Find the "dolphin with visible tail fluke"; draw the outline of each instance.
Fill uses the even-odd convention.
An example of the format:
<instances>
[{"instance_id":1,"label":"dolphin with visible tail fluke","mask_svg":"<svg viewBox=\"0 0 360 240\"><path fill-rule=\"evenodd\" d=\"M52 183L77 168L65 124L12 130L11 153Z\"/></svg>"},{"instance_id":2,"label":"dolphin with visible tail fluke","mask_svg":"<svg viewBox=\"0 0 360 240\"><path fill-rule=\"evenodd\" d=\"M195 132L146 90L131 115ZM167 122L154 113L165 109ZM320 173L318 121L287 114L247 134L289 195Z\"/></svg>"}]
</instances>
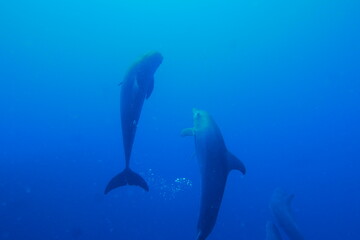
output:
<instances>
[{"instance_id":1,"label":"dolphin with visible tail fluke","mask_svg":"<svg viewBox=\"0 0 360 240\"><path fill-rule=\"evenodd\" d=\"M195 140L196 155L199 161L201 173L201 200L200 211L197 228L198 230L197 240L204 240L208 237L215 225L222 199L228 174L231 170L235 169L245 174L246 170L244 164L231 153L227 149L219 128L208 112L196 109L193 109L193 117L194 127L185 129L182 132L181 136L194 136Z\"/></svg>"},{"instance_id":2,"label":"dolphin with visible tail fluke","mask_svg":"<svg viewBox=\"0 0 360 240\"><path fill-rule=\"evenodd\" d=\"M120 83L121 89L121 119L123 142L125 158L125 169L120 173L110 180L105 190L105 194L114 189L115 188L126 185L134 185L139 186L146 191L150 190L146 181L141 176L130 169L130 159L137 126L144 101L150 97L154 87L154 75L157 69L162 62L163 58L159 52L152 52L145 55L131 66L124 78L123 82Z\"/></svg>"}]
</instances>

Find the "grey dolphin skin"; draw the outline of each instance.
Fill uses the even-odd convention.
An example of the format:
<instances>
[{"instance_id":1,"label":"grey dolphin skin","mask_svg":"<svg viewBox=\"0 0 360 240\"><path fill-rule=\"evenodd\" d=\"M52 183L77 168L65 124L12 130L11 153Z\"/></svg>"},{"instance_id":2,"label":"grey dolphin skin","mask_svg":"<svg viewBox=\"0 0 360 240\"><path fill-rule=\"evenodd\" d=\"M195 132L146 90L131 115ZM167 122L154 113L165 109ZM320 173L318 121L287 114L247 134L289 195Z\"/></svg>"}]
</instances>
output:
<instances>
[{"instance_id":1,"label":"grey dolphin skin","mask_svg":"<svg viewBox=\"0 0 360 240\"><path fill-rule=\"evenodd\" d=\"M194 127L185 129L181 133L182 136L194 136L195 140L195 144L197 159L198 157L201 173L201 198L200 211L197 228L198 231L197 240L205 240L214 228L223 196L228 174L231 170L235 169L241 171L244 175L246 171L244 164L227 150L221 133L219 128L211 116L205 111L193 109L193 117Z\"/></svg>"},{"instance_id":2,"label":"grey dolphin skin","mask_svg":"<svg viewBox=\"0 0 360 240\"><path fill-rule=\"evenodd\" d=\"M266 225L266 240L282 240L282 238L279 230L274 223L273 223L269 221L268 221Z\"/></svg>"},{"instance_id":3,"label":"grey dolphin skin","mask_svg":"<svg viewBox=\"0 0 360 240\"><path fill-rule=\"evenodd\" d=\"M291 205L294 195L292 194L288 194L280 188L276 188L271 198L270 203L270 208L276 221L278 225L286 234L290 240L302 240L304 239L293 217L291 209Z\"/></svg>"},{"instance_id":4,"label":"grey dolphin skin","mask_svg":"<svg viewBox=\"0 0 360 240\"><path fill-rule=\"evenodd\" d=\"M121 87L121 120L123 143L125 158L125 169L120 173L110 180L105 190L105 194L114 189L115 188L126 185L138 185L146 191L150 190L146 182L141 176L130 169L130 159L137 126L140 116L144 100L150 97L154 87L154 75L157 69L162 62L163 58L161 54L157 52L150 52L134 63L128 71L122 83L120 83Z\"/></svg>"}]
</instances>

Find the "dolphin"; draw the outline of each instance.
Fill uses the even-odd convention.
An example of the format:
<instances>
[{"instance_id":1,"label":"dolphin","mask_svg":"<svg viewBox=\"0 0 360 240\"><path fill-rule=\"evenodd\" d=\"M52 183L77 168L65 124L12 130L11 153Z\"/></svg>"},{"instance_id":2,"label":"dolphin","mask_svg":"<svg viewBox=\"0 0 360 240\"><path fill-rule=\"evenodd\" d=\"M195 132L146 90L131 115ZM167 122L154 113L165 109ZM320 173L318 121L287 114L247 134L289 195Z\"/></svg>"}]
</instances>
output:
<instances>
[{"instance_id":1,"label":"dolphin","mask_svg":"<svg viewBox=\"0 0 360 240\"><path fill-rule=\"evenodd\" d=\"M270 203L270 208L272 211L273 215L277 222L279 227L284 231L290 240L302 240L304 239L293 217L291 209L291 205L294 195L292 194L288 194L280 188L276 188L271 198Z\"/></svg>"},{"instance_id":2,"label":"dolphin","mask_svg":"<svg viewBox=\"0 0 360 240\"><path fill-rule=\"evenodd\" d=\"M282 240L282 238L279 230L276 226L275 224L270 221L268 221L266 225L266 240Z\"/></svg>"},{"instance_id":3,"label":"dolphin","mask_svg":"<svg viewBox=\"0 0 360 240\"><path fill-rule=\"evenodd\" d=\"M154 75L157 69L162 62L163 56L158 52L150 52L134 63L129 69L123 80L119 85L121 86L121 103L120 107L121 113L121 121L125 162L125 169L120 173L110 180L105 190L105 194L114 189L115 188L126 185L138 185L146 191L150 190L146 181L141 176L130 169L130 159L137 126L144 101L151 96L154 86Z\"/></svg>"},{"instance_id":4,"label":"dolphin","mask_svg":"<svg viewBox=\"0 0 360 240\"><path fill-rule=\"evenodd\" d=\"M209 236L215 225L222 199L228 175L231 170L235 169L241 171L244 175L246 171L244 164L231 153L227 149L222 135L218 126L208 112L202 110L193 109L193 128L187 128L182 131L181 136L194 136L196 153L199 162L201 174L201 194L200 211L197 228L198 233L197 240L204 240Z\"/></svg>"}]
</instances>

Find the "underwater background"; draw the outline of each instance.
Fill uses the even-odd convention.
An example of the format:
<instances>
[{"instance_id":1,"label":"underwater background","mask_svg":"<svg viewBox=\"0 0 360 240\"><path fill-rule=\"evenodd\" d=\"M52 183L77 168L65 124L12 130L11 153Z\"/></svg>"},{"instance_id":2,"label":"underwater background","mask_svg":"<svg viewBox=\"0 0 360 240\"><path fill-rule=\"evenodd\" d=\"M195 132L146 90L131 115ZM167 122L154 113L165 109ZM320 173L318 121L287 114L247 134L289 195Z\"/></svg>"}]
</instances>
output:
<instances>
[{"instance_id":1,"label":"underwater background","mask_svg":"<svg viewBox=\"0 0 360 240\"><path fill-rule=\"evenodd\" d=\"M195 239L200 197L200 175L192 138L180 138L181 129L192 126L192 107L210 111L221 130L228 148L245 163L248 173L244 176L234 171L229 176L217 223L208 240L265 240L265 225L272 217L269 207L269 200L275 188L280 187L295 195L293 213L305 239L360 240L360 2L353 0L317 0L191 1L137 0L73 1L16 0L0 2L0 240L47 239L127 240L168 239L178 240ZM145 102L136 134L131 161L132 168L149 182L150 192L131 186L119 188L106 195L102 194L108 181L123 169L124 163L120 119L120 84L130 64L151 49L163 53L164 60L155 75L155 87L152 96Z\"/></svg>"}]
</instances>

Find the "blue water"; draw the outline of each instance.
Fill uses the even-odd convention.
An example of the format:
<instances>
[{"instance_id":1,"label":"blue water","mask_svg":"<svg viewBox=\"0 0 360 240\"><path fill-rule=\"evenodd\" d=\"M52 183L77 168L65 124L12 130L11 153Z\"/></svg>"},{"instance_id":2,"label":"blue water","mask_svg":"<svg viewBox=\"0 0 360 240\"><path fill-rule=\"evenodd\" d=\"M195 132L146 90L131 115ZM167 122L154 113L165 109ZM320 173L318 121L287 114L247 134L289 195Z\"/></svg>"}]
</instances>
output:
<instances>
[{"instance_id":1,"label":"blue water","mask_svg":"<svg viewBox=\"0 0 360 240\"><path fill-rule=\"evenodd\" d=\"M70 1L21 0L0 2L0 240L103 239L110 240L195 239L200 197L200 175L192 139L178 136L183 128L192 126L192 107L208 110L220 126L228 148L246 164L247 173L244 177L238 172L230 173L218 220L209 240L265 240L265 223L272 218L269 208L269 201L274 189L280 187L295 195L293 210L297 223L306 239L349 240L360 239L360 22L360 2L355 0L235 1L186 0L180 1L149 0L119 1ZM150 189L148 193L137 187L121 187L105 196L103 192L108 181L124 167L120 119L120 89L118 84L133 61L150 50L159 50L165 58L155 76L155 89L150 99L145 102L138 128L131 161L132 168L148 181Z\"/></svg>"}]
</instances>

